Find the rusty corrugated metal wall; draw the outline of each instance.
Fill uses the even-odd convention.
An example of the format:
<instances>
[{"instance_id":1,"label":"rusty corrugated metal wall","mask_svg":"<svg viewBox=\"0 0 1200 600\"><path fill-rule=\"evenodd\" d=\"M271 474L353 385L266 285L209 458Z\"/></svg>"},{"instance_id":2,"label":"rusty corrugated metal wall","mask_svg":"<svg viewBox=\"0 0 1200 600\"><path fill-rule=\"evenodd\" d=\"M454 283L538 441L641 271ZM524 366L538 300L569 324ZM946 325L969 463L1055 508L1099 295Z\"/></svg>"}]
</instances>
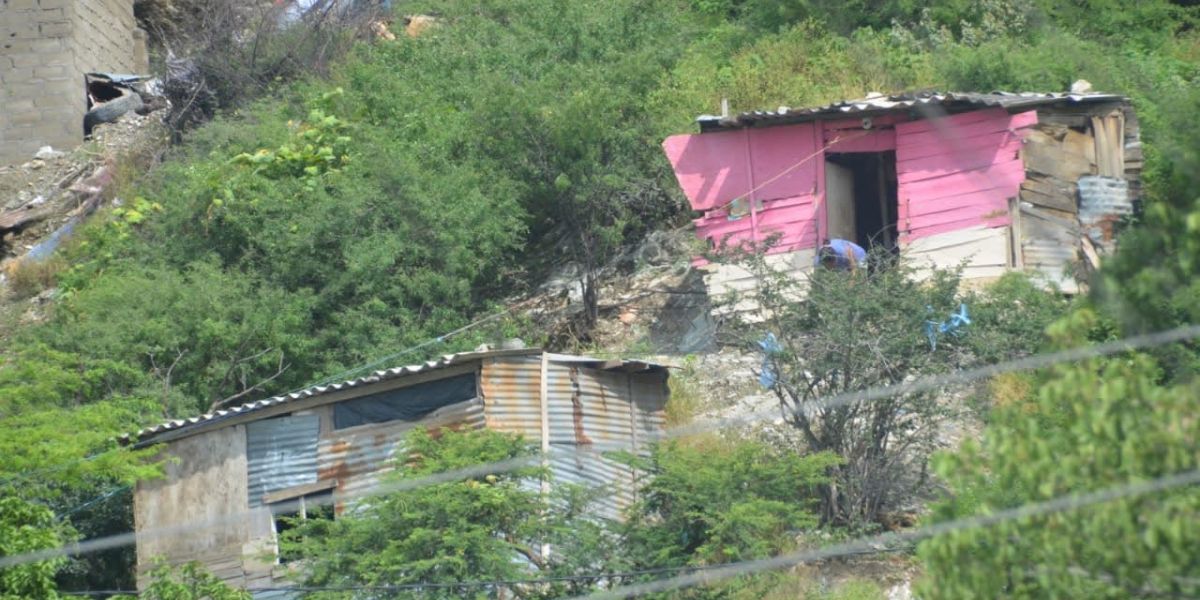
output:
<instances>
[{"instance_id":1,"label":"rusty corrugated metal wall","mask_svg":"<svg viewBox=\"0 0 1200 600\"><path fill-rule=\"evenodd\" d=\"M482 402L478 398L444 407L418 421L397 421L330 431L322 435L318 447L318 478L323 481L332 480L337 482L334 494L337 512L341 513L347 507L371 492L382 480L383 476L393 470L392 459L401 448L405 436L416 427L435 429L446 427L454 429L478 429L485 426Z\"/></svg>"},{"instance_id":2,"label":"rusty corrugated metal wall","mask_svg":"<svg viewBox=\"0 0 1200 600\"><path fill-rule=\"evenodd\" d=\"M542 362L539 357L499 358L486 361L482 369L481 386L488 428L496 430L523 434L529 441L549 449L549 463L555 482L603 488L597 503L601 515L615 519L636 498L640 475L630 467L605 457L603 453L615 451L645 452L649 438L662 430L666 397L665 372L633 373L617 369L607 370L593 367L594 362L551 355L546 365L546 429L549 433L548 443L542 444L543 414L541 387Z\"/></svg>"}]
</instances>

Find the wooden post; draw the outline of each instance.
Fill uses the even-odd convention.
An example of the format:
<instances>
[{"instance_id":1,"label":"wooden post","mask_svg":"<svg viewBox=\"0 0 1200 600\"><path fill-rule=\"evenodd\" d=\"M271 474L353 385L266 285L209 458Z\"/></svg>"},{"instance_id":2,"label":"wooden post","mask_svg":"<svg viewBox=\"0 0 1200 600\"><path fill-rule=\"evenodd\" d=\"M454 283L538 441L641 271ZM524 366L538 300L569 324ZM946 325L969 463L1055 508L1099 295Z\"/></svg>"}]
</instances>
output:
<instances>
[{"instance_id":1,"label":"wooden post","mask_svg":"<svg viewBox=\"0 0 1200 600\"><path fill-rule=\"evenodd\" d=\"M549 408L548 404L549 394L548 372L549 356L544 350L541 355L540 384L541 438L542 463L543 469L549 472L550 431L549 420ZM548 496L550 492L550 483L547 475L542 478L541 490L542 496ZM541 547L543 560L548 560L550 551L550 547L548 543L543 543Z\"/></svg>"}]
</instances>

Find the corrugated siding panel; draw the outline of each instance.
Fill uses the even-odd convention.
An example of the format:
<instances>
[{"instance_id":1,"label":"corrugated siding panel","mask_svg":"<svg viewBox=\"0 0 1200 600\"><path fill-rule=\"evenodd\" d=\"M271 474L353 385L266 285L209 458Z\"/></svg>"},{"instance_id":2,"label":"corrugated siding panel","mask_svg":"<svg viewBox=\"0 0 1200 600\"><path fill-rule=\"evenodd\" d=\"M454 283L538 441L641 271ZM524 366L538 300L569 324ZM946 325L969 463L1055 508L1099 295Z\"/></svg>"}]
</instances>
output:
<instances>
[{"instance_id":1,"label":"corrugated siding panel","mask_svg":"<svg viewBox=\"0 0 1200 600\"><path fill-rule=\"evenodd\" d=\"M572 445L555 445L551 454L550 465L556 484L581 485L591 489L600 491L593 506L597 514L605 518L616 520L620 519L624 510L635 500L636 494L635 483L636 475L631 468L603 457L596 450Z\"/></svg>"},{"instance_id":2,"label":"corrugated siding panel","mask_svg":"<svg viewBox=\"0 0 1200 600\"><path fill-rule=\"evenodd\" d=\"M248 423L246 427L248 458L248 491L249 507L261 506L263 495L275 491L317 481L317 441L319 430L319 418L314 414L283 417Z\"/></svg>"},{"instance_id":3,"label":"corrugated siding panel","mask_svg":"<svg viewBox=\"0 0 1200 600\"><path fill-rule=\"evenodd\" d=\"M498 431L520 434L533 444L541 444L540 372L542 359L535 357L502 358L485 360L482 369L481 384L488 428Z\"/></svg>"},{"instance_id":4,"label":"corrugated siding panel","mask_svg":"<svg viewBox=\"0 0 1200 600\"><path fill-rule=\"evenodd\" d=\"M1032 111L1011 115L999 108L966 113L935 119L927 119L897 124L897 172L899 193L898 220L902 249L917 239L978 226L1003 227L1009 224L1008 199L1017 197L1025 173L1020 154L1022 139L1037 122L1037 114Z\"/></svg>"},{"instance_id":5,"label":"corrugated siding panel","mask_svg":"<svg viewBox=\"0 0 1200 600\"><path fill-rule=\"evenodd\" d=\"M566 444L589 445L601 450L630 449L632 445L633 418L626 373L596 370L579 366L552 363L549 368L549 406L550 440L551 444Z\"/></svg>"},{"instance_id":6,"label":"corrugated siding panel","mask_svg":"<svg viewBox=\"0 0 1200 600\"><path fill-rule=\"evenodd\" d=\"M406 435L416 426L434 430L442 428L463 429L479 429L485 426L483 403L476 399L443 407L419 421L396 421L382 424L363 426L334 431L319 441L319 475L321 480L336 480L335 500L338 513L365 496L379 484L383 475L393 470L392 460L401 448Z\"/></svg>"},{"instance_id":7,"label":"corrugated siding panel","mask_svg":"<svg viewBox=\"0 0 1200 600\"><path fill-rule=\"evenodd\" d=\"M1034 271L1037 275L1054 284L1063 292L1070 294L1078 293L1079 287L1074 274L1075 266L1078 256L1078 249L1073 245L1066 245L1050 240L1040 240L1035 239L1023 241L1023 253L1025 269Z\"/></svg>"},{"instance_id":8,"label":"corrugated siding panel","mask_svg":"<svg viewBox=\"0 0 1200 600\"><path fill-rule=\"evenodd\" d=\"M663 412L667 396L666 372L634 373L619 369L605 370L553 359L547 367L548 415L551 451L548 460L555 482L606 488L597 503L598 513L605 517L618 518L621 512L636 496L639 474L629 467L603 457L602 453L610 451L644 452L650 439L662 432L664 419ZM525 434L532 443L540 443L541 421L540 386L541 360L536 358L501 358L484 364L482 382L488 427L494 430Z\"/></svg>"},{"instance_id":9,"label":"corrugated siding panel","mask_svg":"<svg viewBox=\"0 0 1200 600\"><path fill-rule=\"evenodd\" d=\"M1130 195L1128 182L1119 177L1086 176L1078 179L1079 207L1079 218L1084 232L1098 245L1109 251L1113 251L1115 244L1115 228L1120 221L1133 213L1133 206Z\"/></svg>"}]
</instances>

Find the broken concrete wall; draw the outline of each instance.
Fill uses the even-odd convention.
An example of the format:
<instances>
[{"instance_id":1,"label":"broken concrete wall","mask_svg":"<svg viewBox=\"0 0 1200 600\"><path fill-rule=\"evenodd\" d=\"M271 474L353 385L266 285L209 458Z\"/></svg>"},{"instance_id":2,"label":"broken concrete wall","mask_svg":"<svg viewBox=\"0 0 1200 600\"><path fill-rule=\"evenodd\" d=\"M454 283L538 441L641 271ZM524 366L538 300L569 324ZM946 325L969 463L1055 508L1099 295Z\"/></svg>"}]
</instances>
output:
<instances>
[{"instance_id":1,"label":"broken concrete wall","mask_svg":"<svg viewBox=\"0 0 1200 600\"><path fill-rule=\"evenodd\" d=\"M83 116L87 109L83 75L88 71L133 72L144 66L134 63L136 23L133 14L133 0L0 0L0 154L0 164L10 164L28 160L39 147L48 145L69 150L83 141Z\"/></svg>"}]
</instances>

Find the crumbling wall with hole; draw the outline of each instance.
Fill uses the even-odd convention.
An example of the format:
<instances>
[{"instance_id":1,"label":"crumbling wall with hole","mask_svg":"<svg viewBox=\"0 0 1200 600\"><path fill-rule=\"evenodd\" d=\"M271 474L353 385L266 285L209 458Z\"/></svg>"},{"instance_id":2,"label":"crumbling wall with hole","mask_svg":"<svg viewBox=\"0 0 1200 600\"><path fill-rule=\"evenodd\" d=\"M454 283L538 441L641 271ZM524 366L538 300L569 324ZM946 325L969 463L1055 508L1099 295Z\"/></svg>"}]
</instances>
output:
<instances>
[{"instance_id":1,"label":"crumbling wall with hole","mask_svg":"<svg viewBox=\"0 0 1200 600\"><path fill-rule=\"evenodd\" d=\"M145 70L144 36L138 35L133 14L133 0L0 0L0 165L18 163L28 160L39 147L49 145L59 149L71 149L83 141L83 116L87 109L83 75L87 72L133 72Z\"/></svg>"}]
</instances>

